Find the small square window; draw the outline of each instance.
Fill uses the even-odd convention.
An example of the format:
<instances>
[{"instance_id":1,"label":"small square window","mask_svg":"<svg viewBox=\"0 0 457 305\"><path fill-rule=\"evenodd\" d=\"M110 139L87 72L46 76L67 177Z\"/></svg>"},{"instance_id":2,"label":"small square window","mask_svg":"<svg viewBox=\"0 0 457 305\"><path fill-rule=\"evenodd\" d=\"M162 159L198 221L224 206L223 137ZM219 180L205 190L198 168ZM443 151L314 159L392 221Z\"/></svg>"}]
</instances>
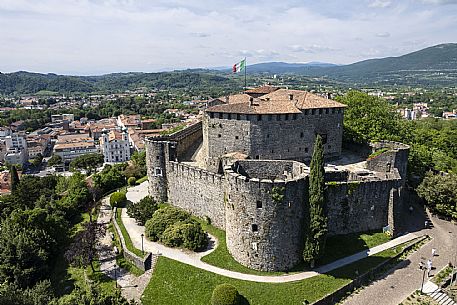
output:
<instances>
[{"instance_id":1,"label":"small square window","mask_svg":"<svg viewBox=\"0 0 457 305\"><path fill-rule=\"evenodd\" d=\"M156 167L154 172L155 176L162 176L162 169L160 167Z\"/></svg>"},{"instance_id":2,"label":"small square window","mask_svg":"<svg viewBox=\"0 0 457 305\"><path fill-rule=\"evenodd\" d=\"M323 114L323 109L319 109L319 114Z\"/></svg>"},{"instance_id":3,"label":"small square window","mask_svg":"<svg viewBox=\"0 0 457 305\"><path fill-rule=\"evenodd\" d=\"M256 224L252 224L252 232L258 232L258 225Z\"/></svg>"},{"instance_id":4,"label":"small square window","mask_svg":"<svg viewBox=\"0 0 457 305\"><path fill-rule=\"evenodd\" d=\"M308 148L306 146L305 151L305 153L308 153Z\"/></svg>"},{"instance_id":5,"label":"small square window","mask_svg":"<svg viewBox=\"0 0 457 305\"><path fill-rule=\"evenodd\" d=\"M221 138L221 134L218 134L218 138Z\"/></svg>"},{"instance_id":6,"label":"small square window","mask_svg":"<svg viewBox=\"0 0 457 305\"><path fill-rule=\"evenodd\" d=\"M285 120L289 120L289 114L285 114Z\"/></svg>"},{"instance_id":7,"label":"small square window","mask_svg":"<svg viewBox=\"0 0 457 305\"><path fill-rule=\"evenodd\" d=\"M304 137L304 133L302 131L300 134L300 138L303 138Z\"/></svg>"},{"instance_id":8,"label":"small square window","mask_svg":"<svg viewBox=\"0 0 457 305\"><path fill-rule=\"evenodd\" d=\"M238 140L239 138L239 136L234 136L236 137L234 138Z\"/></svg>"},{"instance_id":9,"label":"small square window","mask_svg":"<svg viewBox=\"0 0 457 305\"><path fill-rule=\"evenodd\" d=\"M261 207L262 209L262 201L258 200L257 202L256 200L256 208L260 209Z\"/></svg>"},{"instance_id":10,"label":"small square window","mask_svg":"<svg viewBox=\"0 0 457 305\"><path fill-rule=\"evenodd\" d=\"M219 113L219 119L222 119L223 117L223 113Z\"/></svg>"}]
</instances>

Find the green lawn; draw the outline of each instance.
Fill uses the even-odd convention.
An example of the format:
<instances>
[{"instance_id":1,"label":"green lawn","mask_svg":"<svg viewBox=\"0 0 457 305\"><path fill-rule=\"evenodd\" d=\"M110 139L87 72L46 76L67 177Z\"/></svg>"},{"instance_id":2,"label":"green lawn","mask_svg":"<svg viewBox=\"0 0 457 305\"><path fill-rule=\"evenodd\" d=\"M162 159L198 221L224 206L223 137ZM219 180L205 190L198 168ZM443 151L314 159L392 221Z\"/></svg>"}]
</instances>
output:
<instances>
[{"instance_id":1,"label":"green lawn","mask_svg":"<svg viewBox=\"0 0 457 305\"><path fill-rule=\"evenodd\" d=\"M124 238L127 249L133 253L140 257L144 257L144 255L141 250L134 247L130 237L123 223L121 218L122 210L121 208L117 208L116 211L115 219L119 227Z\"/></svg>"},{"instance_id":2,"label":"green lawn","mask_svg":"<svg viewBox=\"0 0 457 305\"><path fill-rule=\"evenodd\" d=\"M251 305L301 305L305 300L313 302L348 283L358 275L372 268L396 254L404 245L393 248L336 270L327 274L317 276L297 282L274 284L276 283L258 283L232 279L199 269L164 257L160 257L151 280L144 293L143 300L144 305L163 305L168 304L181 305L196 305L209 304L212 291L216 285L223 283L233 284Z\"/></svg>"},{"instance_id":3,"label":"green lawn","mask_svg":"<svg viewBox=\"0 0 457 305\"><path fill-rule=\"evenodd\" d=\"M356 253L386 242L391 238L382 232L370 232L368 233L343 235L335 236L328 238L325 254L320 260L320 264L326 264L336 260ZM201 223L204 230L218 239L219 244L216 250L205 256L201 260L214 266L229 270L243 273L261 275L280 275L285 273L283 272L264 272L250 269L242 265L235 260L228 251L226 244L226 240L225 231L219 229L213 226L209 225L204 221L196 218ZM291 270L291 273L306 270L302 264Z\"/></svg>"}]
</instances>

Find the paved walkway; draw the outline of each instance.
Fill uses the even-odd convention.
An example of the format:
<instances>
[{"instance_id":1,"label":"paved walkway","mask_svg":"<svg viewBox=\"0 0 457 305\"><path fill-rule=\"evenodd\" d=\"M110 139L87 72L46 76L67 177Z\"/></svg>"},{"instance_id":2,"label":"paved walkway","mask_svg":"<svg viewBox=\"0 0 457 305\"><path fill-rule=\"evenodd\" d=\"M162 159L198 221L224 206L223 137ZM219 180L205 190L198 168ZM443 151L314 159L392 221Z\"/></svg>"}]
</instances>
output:
<instances>
[{"instance_id":1,"label":"paved walkway","mask_svg":"<svg viewBox=\"0 0 457 305\"><path fill-rule=\"evenodd\" d=\"M150 280L152 274L152 270L145 272L142 276L137 277L128 272L128 271L116 266L116 255L114 251L110 233L107 229L105 236L102 238L101 243L97 250L98 250L100 262L100 270L113 280L117 280L117 284L121 289L121 294L128 300L134 299L140 301L141 296ZM99 223L107 225L110 223L113 213L113 212L109 203L109 195L106 198L102 199L102 203L97 221Z\"/></svg>"},{"instance_id":2,"label":"paved walkway","mask_svg":"<svg viewBox=\"0 0 457 305\"><path fill-rule=\"evenodd\" d=\"M417 234L407 234L383 244L336 261L330 264L319 267L312 271L301 272L292 274L273 276L266 276L246 274L227 270L210 265L200 260L204 256L208 254L216 248L217 244L212 236L212 248L205 251L197 253L180 249L166 247L158 243L144 239L144 250L154 253L159 253L164 256L198 268L228 277L248 281L274 283L280 283L297 281L312 277L335 269L372 255L411 240L420 236ZM133 243L136 248L141 249L141 234L144 234L144 227L136 224L135 220L129 217L123 208L122 215L122 219ZM137 202L142 198L148 194L147 185L147 181L135 187L130 188L127 194L127 199L133 202Z\"/></svg>"},{"instance_id":3,"label":"paved walkway","mask_svg":"<svg viewBox=\"0 0 457 305\"><path fill-rule=\"evenodd\" d=\"M381 299L383 305L398 305L416 290L421 289L422 277L422 271L418 269L420 261L425 261L431 257L432 248L436 248L438 255L432 258L433 266L432 276L450 262L455 262L455 258L457 246L457 227L451 223L423 213L419 206L415 206L414 213L404 211L405 219L404 217L405 224L404 229L419 235L424 234L429 234L433 239L417 251L413 253L404 261L386 273L383 277L367 286L356 294L352 295L341 304L346 305L379 305ZM424 229L424 222L427 217L431 220L433 224L430 228Z\"/></svg>"},{"instance_id":4,"label":"paved walkway","mask_svg":"<svg viewBox=\"0 0 457 305\"><path fill-rule=\"evenodd\" d=\"M440 304L445 305L457 305L451 298L440 289L437 285L430 281L428 281L428 282L424 284L423 291L425 293L431 297Z\"/></svg>"}]
</instances>

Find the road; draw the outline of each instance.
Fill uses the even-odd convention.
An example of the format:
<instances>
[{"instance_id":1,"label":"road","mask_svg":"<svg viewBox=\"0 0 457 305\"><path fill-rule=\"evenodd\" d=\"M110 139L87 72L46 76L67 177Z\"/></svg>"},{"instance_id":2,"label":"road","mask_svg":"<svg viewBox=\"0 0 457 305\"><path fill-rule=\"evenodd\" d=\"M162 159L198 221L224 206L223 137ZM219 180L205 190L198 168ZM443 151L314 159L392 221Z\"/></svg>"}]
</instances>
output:
<instances>
[{"instance_id":1,"label":"road","mask_svg":"<svg viewBox=\"0 0 457 305\"><path fill-rule=\"evenodd\" d=\"M375 281L357 293L352 295L341 304L346 305L398 305L413 292L421 288L423 272L418 267L421 261L431 258L432 247L437 250L438 255L432 258L434 269L431 275L435 274L450 262L456 263L457 247L457 226L447 221L439 219L423 212L417 204L412 214L404 210L404 229L419 235L423 234L427 234L432 237L432 240L415 252L411 254L408 258L386 274L381 278ZM426 229L424 227L424 223L427 217L432 221L433 225Z\"/></svg>"}]
</instances>

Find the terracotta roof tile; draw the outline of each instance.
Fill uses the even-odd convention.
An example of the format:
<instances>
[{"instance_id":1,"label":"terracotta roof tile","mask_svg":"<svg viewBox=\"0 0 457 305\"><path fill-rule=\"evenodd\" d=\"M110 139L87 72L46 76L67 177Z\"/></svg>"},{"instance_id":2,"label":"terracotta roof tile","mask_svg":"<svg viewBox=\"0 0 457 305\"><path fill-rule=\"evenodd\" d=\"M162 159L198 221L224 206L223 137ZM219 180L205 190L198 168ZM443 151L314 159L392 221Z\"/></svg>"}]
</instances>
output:
<instances>
[{"instance_id":1,"label":"terracotta roof tile","mask_svg":"<svg viewBox=\"0 0 457 305\"><path fill-rule=\"evenodd\" d=\"M344 108L346 105L311 93L306 91L299 90L279 89L264 95L259 98L253 98L247 94L238 94L230 96L228 104L212 106L205 111L212 112L236 113L245 114L266 114L289 113L299 113L304 109L327 108Z\"/></svg>"},{"instance_id":2,"label":"terracotta roof tile","mask_svg":"<svg viewBox=\"0 0 457 305\"><path fill-rule=\"evenodd\" d=\"M268 94L275 91L279 89L280 88L266 85L264 86L259 87L252 89L246 90L245 93L248 94Z\"/></svg>"}]
</instances>

